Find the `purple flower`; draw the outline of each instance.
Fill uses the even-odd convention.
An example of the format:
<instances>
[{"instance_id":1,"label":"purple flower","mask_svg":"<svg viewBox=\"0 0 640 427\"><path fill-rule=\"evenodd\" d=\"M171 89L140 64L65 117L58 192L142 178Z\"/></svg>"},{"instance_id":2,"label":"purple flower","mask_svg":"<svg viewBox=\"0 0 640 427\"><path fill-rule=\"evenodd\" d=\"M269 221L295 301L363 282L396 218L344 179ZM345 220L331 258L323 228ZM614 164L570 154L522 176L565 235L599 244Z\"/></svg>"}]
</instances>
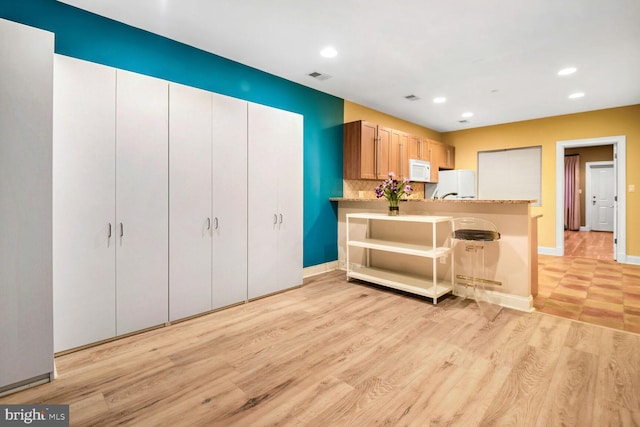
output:
<instances>
[{"instance_id":1,"label":"purple flower","mask_svg":"<svg viewBox=\"0 0 640 427\"><path fill-rule=\"evenodd\" d=\"M375 188L376 197L379 198L384 197L391 202L397 203L397 201L401 199L403 195L412 195L413 189L410 185L409 179L405 178L402 180L394 179L395 175L393 172L389 172L388 177L380 185Z\"/></svg>"}]
</instances>

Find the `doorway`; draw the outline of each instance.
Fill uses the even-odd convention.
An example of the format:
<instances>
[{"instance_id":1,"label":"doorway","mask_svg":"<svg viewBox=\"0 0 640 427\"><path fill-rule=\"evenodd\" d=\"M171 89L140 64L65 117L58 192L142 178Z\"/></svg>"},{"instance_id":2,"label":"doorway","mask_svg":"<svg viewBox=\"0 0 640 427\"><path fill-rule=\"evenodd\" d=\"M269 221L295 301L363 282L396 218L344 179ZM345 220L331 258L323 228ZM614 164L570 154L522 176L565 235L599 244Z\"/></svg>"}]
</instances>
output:
<instances>
[{"instance_id":1,"label":"doorway","mask_svg":"<svg viewBox=\"0 0 640 427\"><path fill-rule=\"evenodd\" d=\"M556 246L554 255L563 256L564 252L564 161L565 149L603 145L613 145L613 158L614 204L612 215L613 229L613 259L621 263L626 263L626 196L626 136L619 136L561 141L557 141L556 146Z\"/></svg>"},{"instance_id":2,"label":"doorway","mask_svg":"<svg viewBox=\"0 0 640 427\"><path fill-rule=\"evenodd\" d=\"M588 162L585 164L586 180L586 218L585 225L588 231L614 232L614 226L615 188L614 165L612 161L604 161L602 162Z\"/></svg>"}]
</instances>

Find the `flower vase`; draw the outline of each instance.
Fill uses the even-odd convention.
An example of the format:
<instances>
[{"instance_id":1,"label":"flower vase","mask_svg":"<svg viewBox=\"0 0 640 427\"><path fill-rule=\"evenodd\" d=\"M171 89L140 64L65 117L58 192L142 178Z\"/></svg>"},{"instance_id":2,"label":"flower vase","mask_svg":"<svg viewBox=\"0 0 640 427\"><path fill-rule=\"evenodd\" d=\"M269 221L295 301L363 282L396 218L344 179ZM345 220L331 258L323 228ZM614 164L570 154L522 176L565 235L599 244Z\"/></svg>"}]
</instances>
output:
<instances>
[{"instance_id":1,"label":"flower vase","mask_svg":"<svg viewBox=\"0 0 640 427\"><path fill-rule=\"evenodd\" d=\"M388 215L391 216L398 216L399 214L399 206L395 205L390 205Z\"/></svg>"}]
</instances>

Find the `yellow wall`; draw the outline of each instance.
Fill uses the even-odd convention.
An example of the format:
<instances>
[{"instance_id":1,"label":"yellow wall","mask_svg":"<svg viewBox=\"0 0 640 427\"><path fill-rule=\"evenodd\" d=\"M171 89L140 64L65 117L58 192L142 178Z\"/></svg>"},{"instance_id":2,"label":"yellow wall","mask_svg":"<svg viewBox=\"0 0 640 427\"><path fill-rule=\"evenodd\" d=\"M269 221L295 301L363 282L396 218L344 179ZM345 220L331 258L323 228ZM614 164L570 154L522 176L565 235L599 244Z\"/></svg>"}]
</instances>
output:
<instances>
[{"instance_id":1,"label":"yellow wall","mask_svg":"<svg viewBox=\"0 0 640 427\"><path fill-rule=\"evenodd\" d=\"M386 127L405 132L413 135L425 137L441 141L441 133L389 115L380 112L349 101L344 100L344 122L347 123L360 120L364 120L373 123Z\"/></svg>"},{"instance_id":2,"label":"yellow wall","mask_svg":"<svg viewBox=\"0 0 640 427\"><path fill-rule=\"evenodd\" d=\"M627 171L626 188L626 252L628 256L640 256L640 221L634 221L640 214L640 144L640 104L636 105L546 118L451 132L441 133L385 114L345 100L344 107L344 123L359 120L364 120L417 135L435 139L456 147L456 168L477 170L477 151L530 146L542 146L542 206L532 208L532 214L543 214L538 223L539 233L538 243L539 247L556 248L555 237L555 153L557 141L626 135L626 167ZM636 185L636 192L628 193L628 185Z\"/></svg>"},{"instance_id":3,"label":"yellow wall","mask_svg":"<svg viewBox=\"0 0 640 427\"><path fill-rule=\"evenodd\" d=\"M626 192L626 252L628 256L640 256L640 221L635 220L640 214L640 145L640 104L637 105L580 113L451 132L442 133L442 142L456 146L456 168L477 169L477 151L517 147L542 146L542 206L532 208L533 213L540 213L544 216L539 221L539 247L556 248L555 235L555 194L556 180L555 171L556 157L555 159L556 141L626 135L626 188L620 190ZM628 185L636 185L636 192L628 193Z\"/></svg>"}]
</instances>

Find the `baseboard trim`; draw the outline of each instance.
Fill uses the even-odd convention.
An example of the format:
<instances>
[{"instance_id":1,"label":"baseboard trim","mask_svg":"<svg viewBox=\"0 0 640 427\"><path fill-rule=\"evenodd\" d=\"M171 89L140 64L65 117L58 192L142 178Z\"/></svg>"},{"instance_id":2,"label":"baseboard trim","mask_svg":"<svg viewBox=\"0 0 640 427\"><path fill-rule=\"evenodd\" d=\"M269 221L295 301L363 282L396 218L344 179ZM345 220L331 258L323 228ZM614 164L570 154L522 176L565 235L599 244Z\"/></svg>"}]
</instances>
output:
<instances>
[{"instance_id":1,"label":"baseboard trim","mask_svg":"<svg viewBox=\"0 0 640 427\"><path fill-rule=\"evenodd\" d=\"M558 256L562 256L562 254L558 248L542 247L538 246L538 254L547 255Z\"/></svg>"},{"instance_id":2,"label":"baseboard trim","mask_svg":"<svg viewBox=\"0 0 640 427\"><path fill-rule=\"evenodd\" d=\"M338 269L338 260L329 262L308 267L303 268L303 277L306 278L321 274L332 271Z\"/></svg>"},{"instance_id":3,"label":"baseboard trim","mask_svg":"<svg viewBox=\"0 0 640 427\"><path fill-rule=\"evenodd\" d=\"M486 298L487 301L501 306L519 311L530 313L535 311L533 304L533 297L531 296L525 297L503 293L497 291L485 290ZM465 296L456 290L453 295L460 296ZM457 289L465 286L458 284ZM473 298L468 294L471 292L467 293L467 298Z\"/></svg>"},{"instance_id":4,"label":"baseboard trim","mask_svg":"<svg viewBox=\"0 0 640 427\"><path fill-rule=\"evenodd\" d=\"M640 265L640 256L633 256L618 254L618 258L617 261L622 263L636 265Z\"/></svg>"}]
</instances>

